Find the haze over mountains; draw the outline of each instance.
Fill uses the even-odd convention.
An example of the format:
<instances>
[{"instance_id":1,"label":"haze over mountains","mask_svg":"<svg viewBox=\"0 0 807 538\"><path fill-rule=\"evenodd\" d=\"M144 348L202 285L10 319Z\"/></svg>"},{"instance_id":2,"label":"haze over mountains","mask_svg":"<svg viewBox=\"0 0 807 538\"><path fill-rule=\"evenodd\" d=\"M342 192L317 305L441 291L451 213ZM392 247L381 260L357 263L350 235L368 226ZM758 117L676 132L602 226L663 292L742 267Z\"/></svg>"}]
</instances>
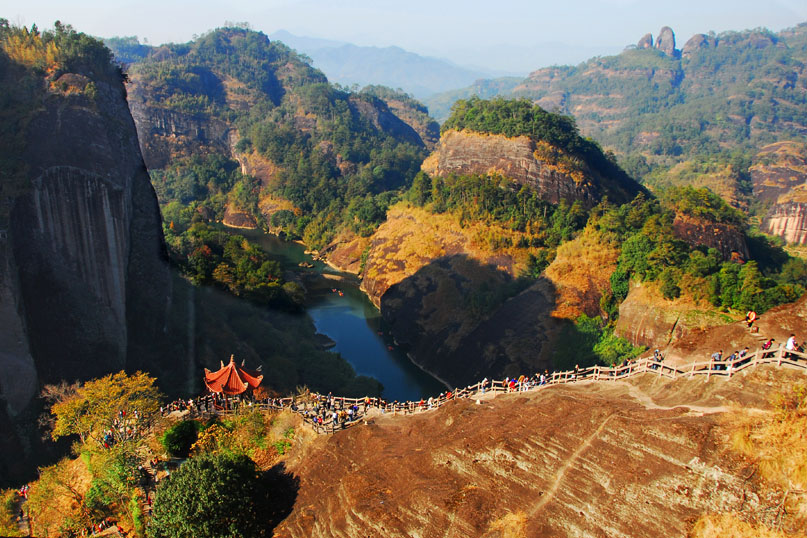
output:
<instances>
[{"instance_id":1,"label":"haze over mountains","mask_svg":"<svg viewBox=\"0 0 807 538\"><path fill-rule=\"evenodd\" d=\"M285 31L281 30L270 34L269 38L281 41L290 47L309 56L313 61L313 66L323 71L331 82L349 86L356 83L360 86L372 85L383 85L392 88L400 88L418 98L422 98L441 92L468 85L481 78L488 78L495 74L490 71L474 70L458 66L447 60L422 56L405 50L397 46L383 47L358 46L351 43L297 36Z\"/></svg>"}]
</instances>

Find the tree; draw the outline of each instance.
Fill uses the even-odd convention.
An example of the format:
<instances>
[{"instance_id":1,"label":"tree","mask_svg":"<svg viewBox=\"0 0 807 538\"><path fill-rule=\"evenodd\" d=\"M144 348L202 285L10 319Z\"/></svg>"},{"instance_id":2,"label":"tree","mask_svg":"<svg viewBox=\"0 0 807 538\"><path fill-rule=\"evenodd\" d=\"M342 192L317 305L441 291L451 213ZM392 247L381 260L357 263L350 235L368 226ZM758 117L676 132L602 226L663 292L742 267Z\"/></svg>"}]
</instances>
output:
<instances>
[{"instance_id":1,"label":"tree","mask_svg":"<svg viewBox=\"0 0 807 538\"><path fill-rule=\"evenodd\" d=\"M52 405L51 412L55 419L51 435L54 440L67 435L79 435L83 443L91 438L100 443L106 431L111 430L115 431L116 439L129 439L139 436L143 429L149 425L153 416L159 411L161 394L154 385L155 379L141 372L129 375L122 371L86 383L64 397Z\"/></svg>"},{"instance_id":2,"label":"tree","mask_svg":"<svg viewBox=\"0 0 807 538\"><path fill-rule=\"evenodd\" d=\"M191 536L198 538L257 538L268 536L267 515L271 510L268 489L256 470L255 463L245 455L223 453L215 455L203 455L189 460L168 479L161 482L154 499L153 514L148 532L149 538L184 538Z\"/></svg>"}]
</instances>

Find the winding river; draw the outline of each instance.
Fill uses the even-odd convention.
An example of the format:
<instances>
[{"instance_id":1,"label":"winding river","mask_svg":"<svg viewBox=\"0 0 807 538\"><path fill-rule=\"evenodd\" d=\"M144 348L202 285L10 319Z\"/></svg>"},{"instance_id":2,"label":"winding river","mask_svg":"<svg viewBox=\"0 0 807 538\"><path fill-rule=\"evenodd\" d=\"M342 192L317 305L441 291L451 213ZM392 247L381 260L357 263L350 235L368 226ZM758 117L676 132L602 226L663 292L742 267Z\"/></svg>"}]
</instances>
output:
<instances>
[{"instance_id":1,"label":"winding river","mask_svg":"<svg viewBox=\"0 0 807 538\"><path fill-rule=\"evenodd\" d=\"M353 275L339 272L319 261L314 261L305 252L305 247L297 243L286 241L276 236L250 230L236 230L240 234L259 244L274 259L280 262L286 270L313 272L315 277L306 279L307 295L306 313L312 318L318 332L327 336L336 343L331 351L340 353L353 367L358 374L370 376L379 380L384 386L383 396L389 400L417 400L423 397L434 396L446 389L444 385L412 363L403 351L396 346L385 327L379 311L359 288L359 280ZM300 268L299 263L312 263L314 268Z\"/></svg>"}]
</instances>

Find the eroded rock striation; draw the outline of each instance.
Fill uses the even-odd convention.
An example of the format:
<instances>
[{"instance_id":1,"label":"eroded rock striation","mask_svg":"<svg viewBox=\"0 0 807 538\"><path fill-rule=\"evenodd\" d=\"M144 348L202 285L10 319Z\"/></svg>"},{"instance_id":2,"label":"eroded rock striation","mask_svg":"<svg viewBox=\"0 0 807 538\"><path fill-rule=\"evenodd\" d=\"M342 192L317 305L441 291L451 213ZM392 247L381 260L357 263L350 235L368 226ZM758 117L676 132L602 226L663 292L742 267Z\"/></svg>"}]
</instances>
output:
<instances>
[{"instance_id":1,"label":"eroded rock striation","mask_svg":"<svg viewBox=\"0 0 807 538\"><path fill-rule=\"evenodd\" d=\"M787 202L774 205L762 221L761 229L770 234L780 237L790 244L807 244L807 202L793 202Z\"/></svg>"},{"instance_id":2,"label":"eroded rock striation","mask_svg":"<svg viewBox=\"0 0 807 538\"><path fill-rule=\"evenodd\" d=\"M791 244L807 244L807 221L804 216L807 211L807 145L794 141L783 141L765 146L754 158L754 162L749 170L753 184L754 196L763 202L771 205L761 224L761 228L764 232L778 236Z\"/></svg>"},{"instance_id":3,"label":"eroded rock striation","mask_svg":"<svg viewBox=\"0 0 807 538\"><path fill-rule=\"evenodd\" d=\"M170 283L158 205L140 152L122 81L93 80L93 92L82 92L82 74L42 91L39 104L30 114L24 134L21 181L26 186L4 196L9 212L8 229L0 232L0 318L3 322L0 339L0 390L9 418L23 413L42 384L100 376L121 369L145 368L159 359L159 343L163 335ZM27 455L17 454L20 461Z\"/></svg>"},{"instance_id":4,"label":"eroded rock striation","mask_svg":"<svg viewBox=\"0 0 807 538\"><path fill-rule=\"evenodd\" d=\"M277 537L420 536L426 537L576 536L649 537L686 535L695 518L705 512L742 511L746 514L761 514L766 507L763 490L754 479L748 480L747 463L724 449L729 430L721 415L729 403L746 407L765 407L767 395L784 381L780 373L762 369L727 383L684 380L670 381L650 375L624 382L563 385L532 393L504 395L475 404L474 400L458 400L436 411L403 417L383 416L368 424L322 439L301 458L286 465L299 479L300 486L292 512L275 531Z\"/></svg>"}]
</instances>

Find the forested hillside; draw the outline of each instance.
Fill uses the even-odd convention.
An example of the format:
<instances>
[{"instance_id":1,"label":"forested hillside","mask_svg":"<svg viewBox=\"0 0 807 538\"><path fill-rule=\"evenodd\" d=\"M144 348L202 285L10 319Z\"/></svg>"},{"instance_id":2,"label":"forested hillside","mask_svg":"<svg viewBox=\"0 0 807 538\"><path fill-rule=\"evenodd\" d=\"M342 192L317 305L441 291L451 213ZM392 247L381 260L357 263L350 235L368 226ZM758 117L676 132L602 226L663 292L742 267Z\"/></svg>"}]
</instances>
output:
<instances>
[{"instance_id":1,"label":"forested hillside","mask_svg":"<svg viewBox=\"0 0 807 538\"><path fill-rule=\"evenodd\" d=\"M615 56L594 58L576 66L557 66L538 70L513 87L498 80L479 83L469 91L487 96L500 95L528 98L544 108L573 116L583 133L617 154L620 162L630 174L653 188L674 185L708 186L735 205L754 209L749 167L762 146L784 140L801 140L807 132L807 23L775 34L765 29L695 35L681 48L664 50L651 46L652 38ZM429 102L439 102L442 97L436 95Z\"/></svg>"}]
</instances>

